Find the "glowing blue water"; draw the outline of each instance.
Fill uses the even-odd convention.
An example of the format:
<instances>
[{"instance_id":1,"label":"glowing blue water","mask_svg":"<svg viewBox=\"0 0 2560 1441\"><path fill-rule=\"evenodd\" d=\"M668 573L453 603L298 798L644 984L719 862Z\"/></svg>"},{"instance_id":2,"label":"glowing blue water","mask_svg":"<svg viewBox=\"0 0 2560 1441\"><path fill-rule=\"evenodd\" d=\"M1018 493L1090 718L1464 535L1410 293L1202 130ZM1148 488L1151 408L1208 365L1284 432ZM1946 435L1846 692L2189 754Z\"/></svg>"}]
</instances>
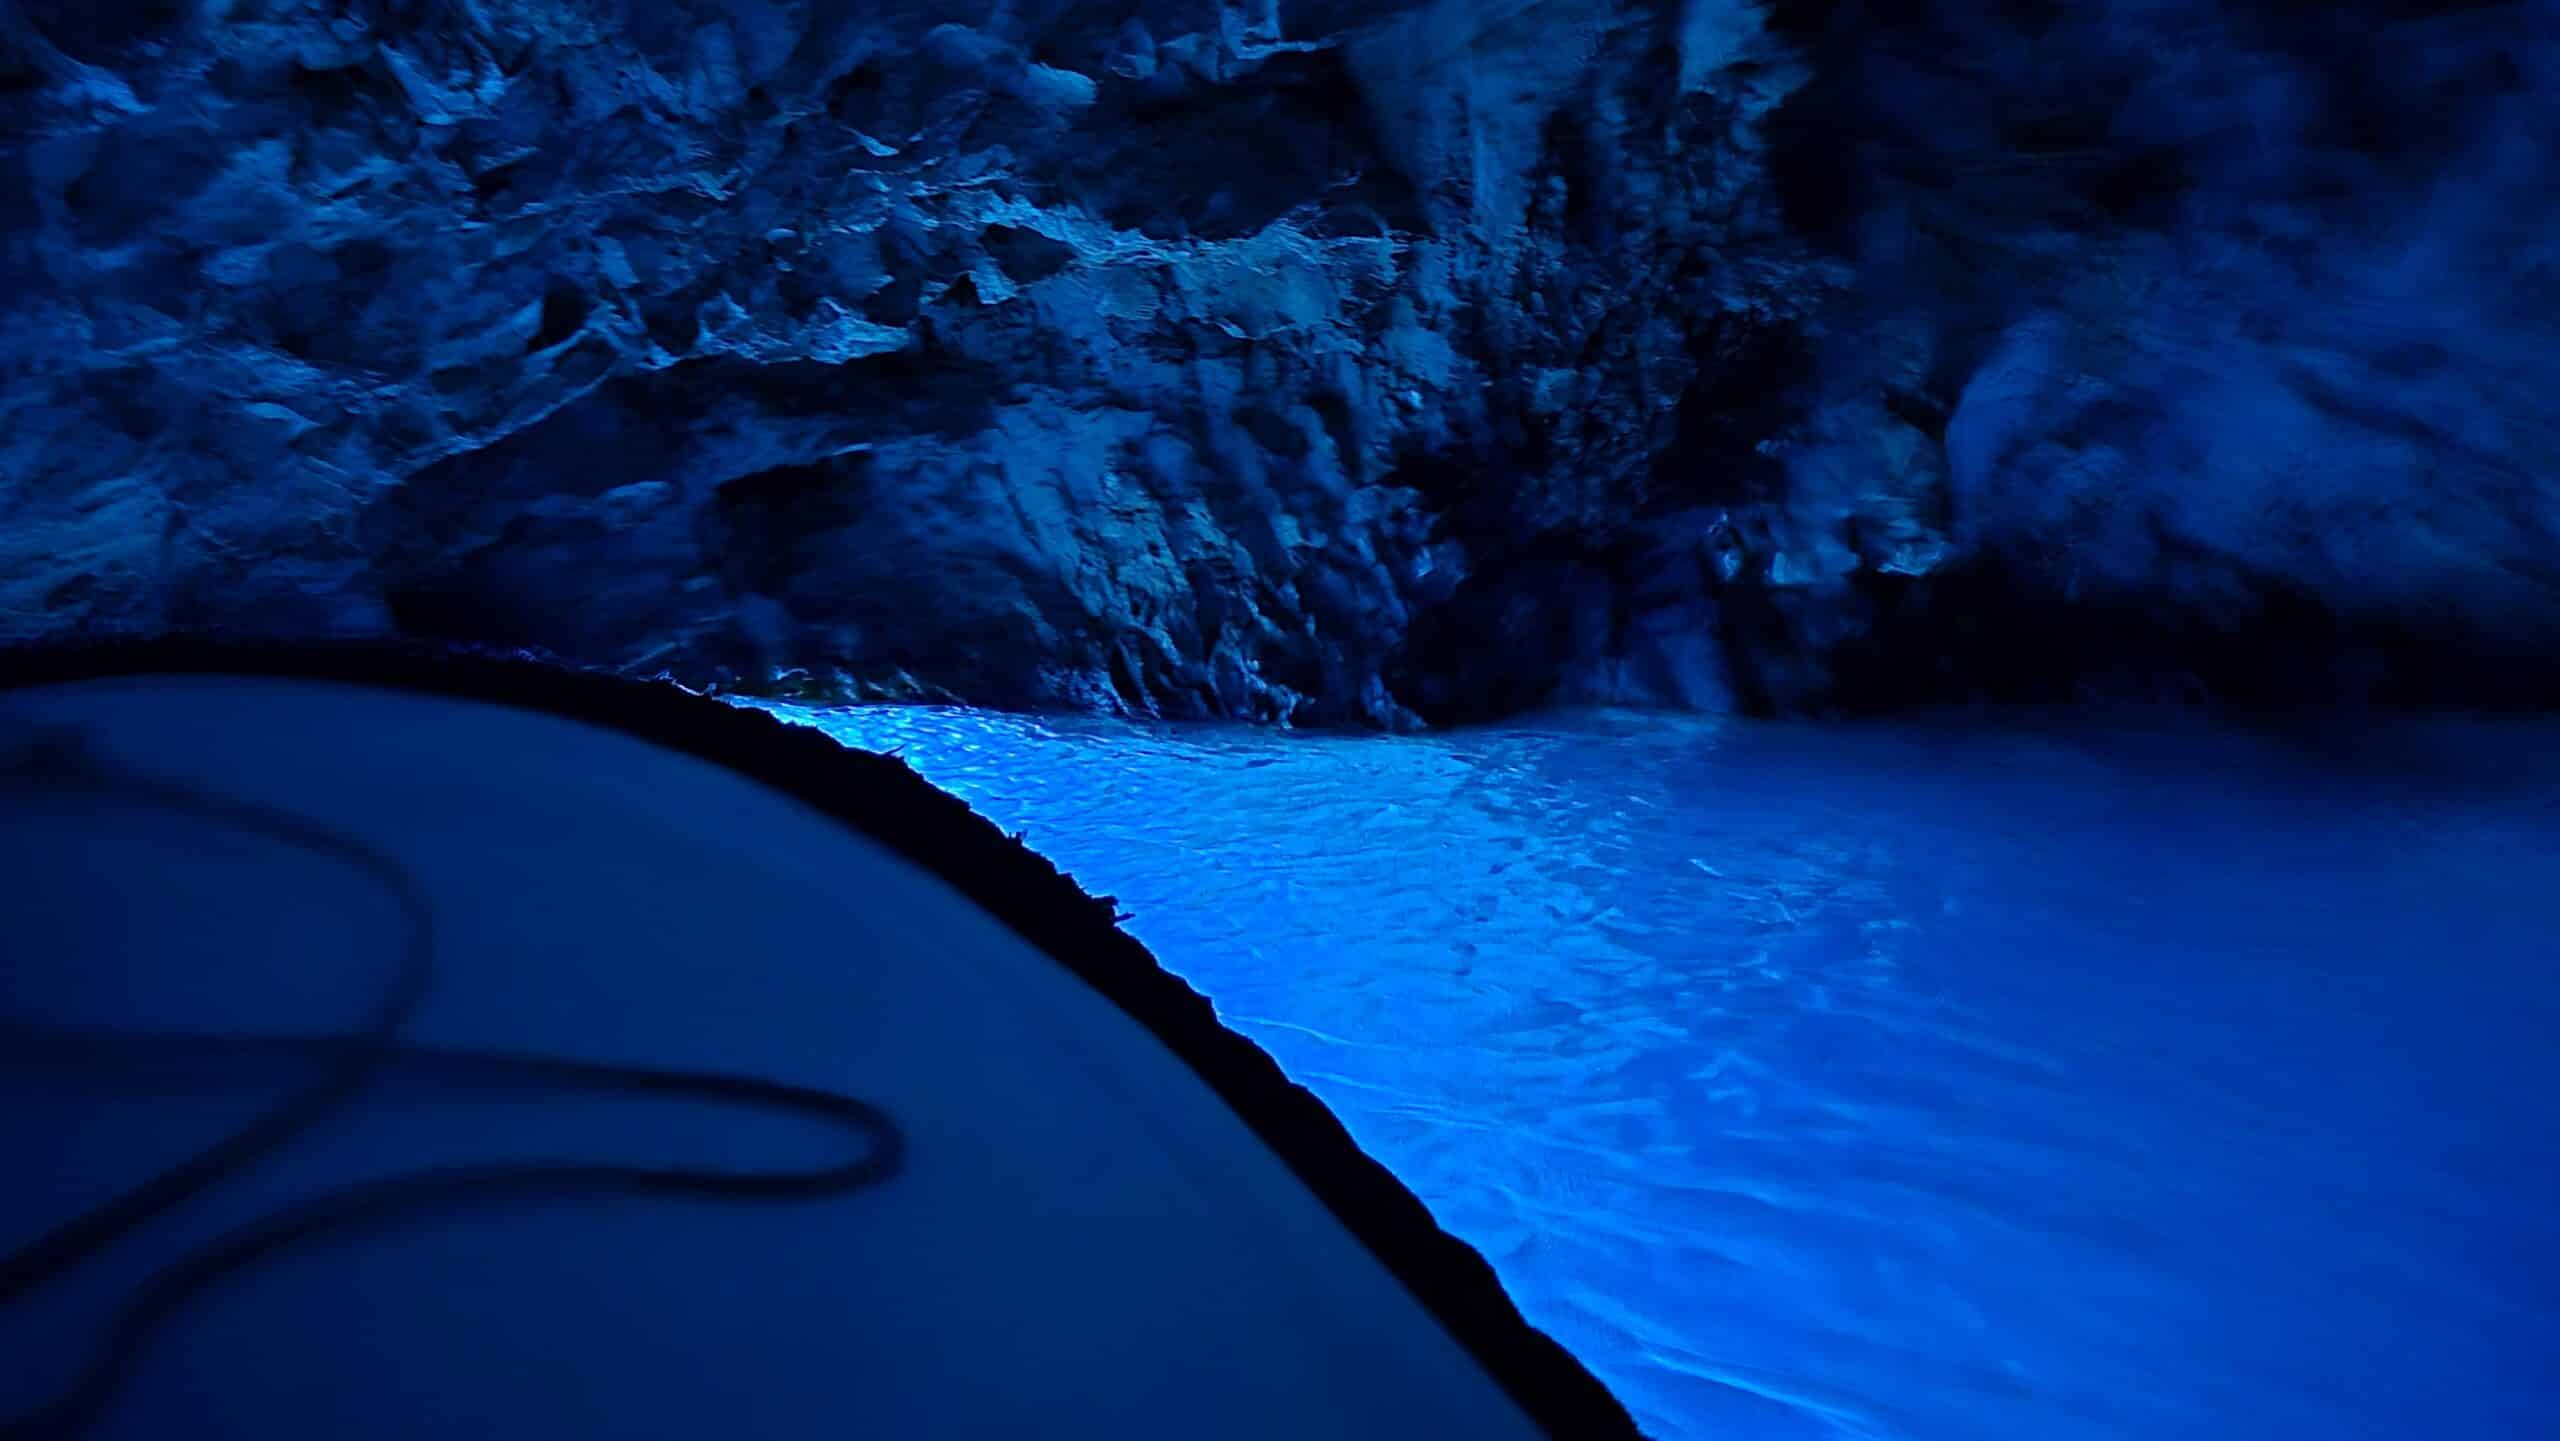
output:
<instances>
[{"instance_id":1,"label":"glowing blue water","mask_svg":"<svg viewBox=\"0 0 2560 1441\"><path fill-rule=\"evenodd\" d=\"M1133 929L1320 1095L1460 1233L1488 1251L1532 1318L1580 1352L1664 1438L2032 1438L2043 1441L2560 1437L2560 748L2552 731L2464 724L2309 754L2232 736L1833 729L1600 716L1437 739L1316 738L904 710L798 713L858 745L891 747L1136 913Z\"/></svg>"}]
</instances>

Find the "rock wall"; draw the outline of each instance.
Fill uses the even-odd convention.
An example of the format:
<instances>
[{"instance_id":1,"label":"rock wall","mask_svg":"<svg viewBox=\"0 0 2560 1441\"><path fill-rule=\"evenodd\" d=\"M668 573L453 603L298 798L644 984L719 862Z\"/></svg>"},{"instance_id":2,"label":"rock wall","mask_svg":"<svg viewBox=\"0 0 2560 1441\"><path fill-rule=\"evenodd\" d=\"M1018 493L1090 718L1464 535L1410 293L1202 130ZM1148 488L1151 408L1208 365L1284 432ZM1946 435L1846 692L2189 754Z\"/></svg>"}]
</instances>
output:
<instances>
[{"instance_id":1,"label":"rock wall","mask_svg":"<svg viewBox=\"0 0 2560 1441\"><path fill-rule=\"evenodd\" d=\"M2427 16L2204 0L1878 5L1708 0L0 0L0 636L181 628L447 636L729 686L1389 725L1469 718L1557 699L1790 708L2101 691L2478 700L2560 695L2560 456L2549 383L2560 371L2555 5L2536 0Z\"/></svg>"},{"instance_id":2,"label":"rock wall","mask_svg":"<svg viewBox=\"0 0 2560 1441\"><path fill-rule=\"evenodd\" d=\"M2549 3L2297 5L2276 0L2014 0L2014 4L1791 7L1814 72L1768 153L1794 232L1854 263L1854 280L1826 316L1813 401L1780 436L1784 472L1762 550L1788 567L1748 599L1748 683L1773 700L1885 701L1942 695L2203 694L2266 702L2336 698L2549 703L2560 697L2560 407L2560 147L2560 7Z\"/></svg>"}]
</instances>

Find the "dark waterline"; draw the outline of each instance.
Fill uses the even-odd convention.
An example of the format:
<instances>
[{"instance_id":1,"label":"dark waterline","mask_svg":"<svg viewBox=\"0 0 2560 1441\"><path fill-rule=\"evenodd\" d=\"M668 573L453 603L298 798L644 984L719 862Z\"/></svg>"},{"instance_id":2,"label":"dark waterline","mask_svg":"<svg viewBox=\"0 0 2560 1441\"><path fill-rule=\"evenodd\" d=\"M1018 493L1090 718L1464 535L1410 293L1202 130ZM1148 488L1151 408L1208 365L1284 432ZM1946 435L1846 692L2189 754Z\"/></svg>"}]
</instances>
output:
<instances>
[{"instance_id":1,"label":"dark waterline","mask_svg":"<svg viewBox=\"0 0 2560 1441\"><path fill-rule=\"evenodd\" d=\"M1579 1351L1666 1438L2524 1438L2560 1434L2560 966L2560 729L2466 720L2271 737L2155 729L1838 728L1602 714L1426 739L1312 737L903 709L790 712L861 746L892 747L1136 914L1131 927L1318 1093L1458 1231L1491 1254L1530 1315Z\"/></svg>"}]
</instances>

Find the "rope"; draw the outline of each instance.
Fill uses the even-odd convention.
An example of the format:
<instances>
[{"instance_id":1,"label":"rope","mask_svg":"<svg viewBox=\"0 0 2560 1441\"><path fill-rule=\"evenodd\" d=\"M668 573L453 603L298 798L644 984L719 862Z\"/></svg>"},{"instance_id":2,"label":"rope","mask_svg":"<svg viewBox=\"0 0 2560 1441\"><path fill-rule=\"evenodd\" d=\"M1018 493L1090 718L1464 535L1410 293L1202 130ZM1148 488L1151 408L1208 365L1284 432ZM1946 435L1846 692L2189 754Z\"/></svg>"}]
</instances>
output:
<instances>
[{"instance_id":1,"label":"rope","mask_svg":"<svg viewBox=\"0 0 2560 1441\"><path fill-rule=\"evenodd\" d=\"M132 1068L144 1060L196 1066L280 1057L321 1063L319 1078L205 1148L0 1257L0 1308L110 1249L128 1233L271 1153L389 1073L478 1080L509 1079L563 1089L687 1098L805 1116L833 1126L862 1143L845 1161L803 1170L747 1171L557 1160L424 1170L331 1191L267 1213L197 1246L159 1268L122 1302L71 1384L33 1411L0 1420L0 1441L61 1441L95 1424L163 1325L203 1290L306 1239L349 1231L441 1206L528 1196L629 1194L776 1201L837 1197L887 1180L902 1165L903 1137L889 1116L864 1101L818 1089L745 1076L570 1060L528 1053L425 1045L400 1039L429 987L437 938L433 905L416 876L396 858L352 834L273 808L111 770L74 733L49 732L0 750L0 788L119 798L253 832L344 864L377 879L397 901L405 923L393 982L360 1029L337 1036L206 1035L60 1027L0 1016L0 1059L52 1069Z\"/></svg>"}]
</instances>

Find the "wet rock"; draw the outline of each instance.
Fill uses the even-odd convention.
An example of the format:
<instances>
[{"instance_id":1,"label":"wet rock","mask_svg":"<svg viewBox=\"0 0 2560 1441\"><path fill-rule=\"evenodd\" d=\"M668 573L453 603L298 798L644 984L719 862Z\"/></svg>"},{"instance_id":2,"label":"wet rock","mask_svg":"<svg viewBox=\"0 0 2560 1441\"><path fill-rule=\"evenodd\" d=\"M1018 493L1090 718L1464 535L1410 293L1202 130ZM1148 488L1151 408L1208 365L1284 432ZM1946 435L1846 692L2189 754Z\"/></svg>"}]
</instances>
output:
<instances>
[{"instance_id":1,"label":"wet rock","mask_svg":"<svg viewBox=\"0 0 2560 1441\"><path fill-rule=\"evenodd\" d=\"M1794 709L2083 692L2504 699L2560 693L2560 439L2547 398L2560 345L2553 6L2534 0L2427 18L2384 7L2316 20L2271 0L1869 7L1798 0L1049 0L956 13L926 0L829 7L797 0L0 1L0 637L183 626L457 637L722 685L1385 725L1465 719L1555 699Z\"/></svg>"}]
</instances>

